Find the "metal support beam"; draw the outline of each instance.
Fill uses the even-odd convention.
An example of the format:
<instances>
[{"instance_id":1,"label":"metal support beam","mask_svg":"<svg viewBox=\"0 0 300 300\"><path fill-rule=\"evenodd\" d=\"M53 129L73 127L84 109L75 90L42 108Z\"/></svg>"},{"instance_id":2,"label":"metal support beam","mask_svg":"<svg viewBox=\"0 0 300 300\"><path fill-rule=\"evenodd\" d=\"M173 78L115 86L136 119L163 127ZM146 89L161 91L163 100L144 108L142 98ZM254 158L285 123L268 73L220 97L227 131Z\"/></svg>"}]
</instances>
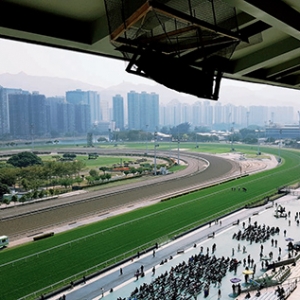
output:
<instances>
[{"instance_id":1,"label":"metal support beam","mask_svg":"<svg viewBox=\"0 0 300 300\"><path fill-rule=\"evenodd\" d=\"M91 29L91 23L78 20L76 20L66 17L60 16L26 7L20 7L20 6L5 2L0 2L0 10L1 14L0 21L0 27L8 28L34 34L57 38L87 44L91 44L92 40Z\"/></svg>"},{"instance_id":2,"label":"metal support beam","mask_svg":"<svg viewBox=\"0 0 300 300\"><path fill-rule=\"evenodd\" d=\"M295 71L295 67L298 68L300 67L300 57L297 57L297 58L284 62L266 70L265 77L268 78L283 76L287 72L292 73L294 69Z\"/></svg>"},{"instance_id":3,"label":"metal support beam","mask_svg":"<svg viewBox=\"0 0 300 300\"><path fill-rule=\"evenodd\" d=\"M282 23L280 27L284 32L284 27L290 27L290 29L293 29L299 33L300 31L300 24L299 20L300 16L299 12L298 12L292 8L283 1L279 0L243 0L254 6L260 10L263 11L270 16L273 17L281 23Z\"/></svg>"},{"instance_id":4,"label":"metal support beam","mask_svg":"<svg viewBox=\"0 0 300 300\"><path fill-rule=\"evenodd\" d=\"M231 69L228 73L239 73L239 75L244 75L265 67L273 60L278 60L279 57L282 57L282 59L289 57L293 53L300 53L300 41L291 37L286 39L259 50L246 56L242 58L232 62Z\"/></svg>"},{"instance_id":5,"label":"metal support beam","mask_svg":"<svg viewBox=\"0 0 300 300\"><path fill-rule=\"evenodd\" d=\"M149 0L149 4L157 11L165 15L167 15L173 18L176 18L185 22L193 24L193 25L208 31L215 32L224 36L226 36L234 40L236 40L241 41L239 40L247 41L247 38L244 37L238 33L231 31L227 30L216 25L212 25L209 23L189 15L162 4L152 0Z\"/></svg>"}]
</instances>

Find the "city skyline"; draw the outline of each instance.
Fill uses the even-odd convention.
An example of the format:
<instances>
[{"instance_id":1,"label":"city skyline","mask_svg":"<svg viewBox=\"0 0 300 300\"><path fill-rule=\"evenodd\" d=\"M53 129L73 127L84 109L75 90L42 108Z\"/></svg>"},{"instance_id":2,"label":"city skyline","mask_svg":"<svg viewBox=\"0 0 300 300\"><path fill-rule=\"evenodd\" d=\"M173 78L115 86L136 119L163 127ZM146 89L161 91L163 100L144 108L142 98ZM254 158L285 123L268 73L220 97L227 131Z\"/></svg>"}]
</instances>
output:
<instances>
[{"instance_id":1,"label":"city skyline","mask_svg":"<svg viewBox=\"0 0 300 300\"><path fill-rule=\"evenodd\" d=\"M129 91L125 101L121 95L117 94L110 99L110 104L105 100L101 100L101 94L94 91L83 91L79 89L66 92L65 97L46 97L38 92L30 93L21 89L7 89L0 86L0 107L2 108L0 118L0 134L14 138L38 136L50 137L83 135L94 130L102 132L128 130L141 130L151 132L157 131L161 128L170 128L183 123L189 123L192 131L196 127L205 127L209 129L230 131L233 127L236 129L247 128L251 125L263 127L270 126L299 125L300 119L293 119L294 113L293 107L259 106L252 105L248 107L239 105L227 104L223 105L219 102L203 101L196 101L192 104L183 103L175 99L166 104L160 104L160 94L153 93Z\"/></svg>"}]
</instances>

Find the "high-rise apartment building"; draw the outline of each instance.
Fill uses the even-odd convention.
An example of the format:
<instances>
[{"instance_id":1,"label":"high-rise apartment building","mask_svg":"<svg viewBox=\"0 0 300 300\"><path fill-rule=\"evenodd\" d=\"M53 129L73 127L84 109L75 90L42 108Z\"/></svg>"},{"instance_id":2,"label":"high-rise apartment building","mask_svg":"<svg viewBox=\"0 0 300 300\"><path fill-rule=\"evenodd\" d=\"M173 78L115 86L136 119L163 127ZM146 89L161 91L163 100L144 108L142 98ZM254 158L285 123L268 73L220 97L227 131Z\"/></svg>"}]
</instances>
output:
<instances>
[{"instance_id":1,"label":"high-rise apartment building","mask_svg":"<svg viewBox=\"0 0 300 300\"><path fill-rule=\"evenodd\" d=\"M58 130L59 133L67 134L75 136L75 105L68 103L57 103L58 110L57 110Z\"/></svg>"},{"instance_id":2,"label":"high-rise apartment building","mask_svg":"<svg viewBox=\"0 0 300 300\"><path fill-rule=\"evenodd\" d=\"M100 102L100 98L99 94L95 91L83 91L79 89L78 89L74 91L67 91L66 94L66 101L69 103L76 105L89 105L90 109L90 118L92 124L96 123L101 120Z\"/></svg>"},{"instance_id":3,"label":"high-rise apartment building","mask_svg":"<svg viewBox=\"0 0 300 300\"><path fill-rule=\"evenodd\" d=\"M30 111L30 94L10 94L9 97L9 113L10 129L10 133L13 138L30 138L33 132L32 129L32 123L30 119L31 114Z\"/></svg>"},{"instance_id":4,"label":"high-rise apartment building","mask_svg":"<svg viewBox=\"0 0 300 300\"><path fill-rule=\"evenodd\" d=\"M45 96L38 93L39 92L35 92L30 95L29 102L30 107L29 108L29 118L31 123L31 127L32 133L35 136L44 136L48 131L47 125L46 110L46 98Z\"/></svg>"},{"instance_id":5,"label":"high-rise apartment building","mask_svg":"<svg viewBox=\"0 0 300 300\"><path fill-rule=\"evenodd\" d=\"M28 92L27 91L23 91L20 89L4 88L0 86L0 135L6 135L10 133L10 129L9 110L9 98L8 98L10 94L28 94Z\"/></svg>"},{"instance_id":6,"label":"high-rise apartment building","mask_svg":"<svg viewBox=\"0 0 300 300\"><path fill-rule=\"evenodd\" d=\"M79 89L78 89L74 91L67 91L66 94L66 100L68 103L75 104L88 104L88 93Z\"/></svg>"},{"instance_id":7,"label":"high-rise apartment building","mask_svg":"<svg viewBox=\"0 0 300 300\"><path fill-rule=\"evenodd\" d=\"M155 93L151 93L149 94L145 92L141 92L143 93L140 93L140 129L143 130L148 130L152 132L156 131L158 130L159 122L159 95Z\"/></svg>"},{"instance_id":8,"label":"high-rise apartment building","mask_svg":"<svg viewBox=\"0 0 300 300\"><path fill-rule=\"evenodd\" d=\"M166 125L171 127L179 125L181 123L181 104L179 100L175 99L173 99L167 104L166 108L168 112L167 115L167 123Z\"/></svg>"},{"instance_id":9,"label":"high-rise apartment building","mask_svg":"<svg viewBox=\"0 0 300 300\"><path fill-rule=\"evenodd\" d=\"M209 127L213 124L213 107L211 106L209 101L204 101L203 106L203 111L204 115L203 116L203 125Z\"/></svg>"},{"instance_id":10,"label":"high-rise apartment building","mask_svg":"<svg viewBox=\"0 0 300 300\"><path fill-rule=\"evenodd\" d=\"M268 107L264 106L250 106L249 109L249 125L253 125L264 126L265 121L268 120Z\"/></svg>"},{"instance_id":11,"label":"high-rise apartment building","mask_svg":"<svg viewBox=\"0 0 300 300\"><path fill-rule=\"evenodd\" d=\"M130 91L127 95L128 120L128 129L133 130L145 130L154 131L158 130L159 122L159 95L155 93L150 93L143 92L139 94L134 91Z\"/></svg>"},{"instance_id":12,"label":"high-rise apartment building","mask_svg":"<svg viewBox=\"0 0 300 300\"><path fill-rule=\"evenodd\" d=\"M134 91L130 91L127 95L127 99L128 119L128 129L131 130L137 130L141 129L140 116L140 105L139 94Z\"/></svg>"},{"instance_id":13,"label":"high-rise apartment building","mask_svg":"<svg viewBox=\"0 0 300 300\"><path fill-rule=\"evenodd\" d=\"M102 121L109 122L111 120L110 116L110 112L109 101L105 100L101 100L100 105L100 120Z\"/></svg>"},{"instance_id":14,"label":"high-rise apartment building","mask_svg":"<svg viewBox=\"0 0 300 300\"><path fill-rule=\"evenodd\" d=\"M181 119L182 123L190 123L191 125L192 117L192 110L191 105L190 105L187 103L183 103L181 107Z\"/></svg>"},{"instance_id":15,"label":"high-rise apartment building","mask_svg":"<svg viewBox=\"0 0 300 300\"><path fill-rule=\"evenodd\" d=\"M124 100L122 96L118 94L117 95L113 97L113 120L115 123L115 125L116 129L123 130L124 128Z\"/></svg>"},{"instance_id":16,"label":"high-rise apartment building","mask_svg":"<svg viewBox=\"0 0 300 300\"><path fill-rule=\"evenodd\" d=\"M8 96L5 88L2 88L0 85L0 135L2 136L9 133L9 113Z\"/></svg>"},{"instance_id":17,"label":"high-rise apartment building","mask_svg":"<svg viewBox=\"0 0 300 300\"><path fill-rule=\"evenodd\" d=\"M71 136L86 134L91 128L90 106L87 104L81 104L61 103L57 103L58 111L57 110L58 116L57 114L58 120L58 129L59 133L67 134Z\"/></svg>"},{"instance_id":18,"label":"high-rise apartment building","mask_svg":"<svg viewBox=\"0 0 300 300\"><path fill-rule=\"evenodd\" d=\"M63 97L49 97L47 98L46 99L46 104L47 124L48 129L49 127L49 132L51 136L53 136L52 135L56 137L59 133L60 132L59 128L59 124L61 120L58 118L59 114L59 105L57 104L65 103L65 98Z\"/></svg>"},{"instance_id":19,"label":"high-rise apartment building","mask_svg":"<svg viewBox=\"0 0 300 300\"><path fill-rule=\"evenodd\" d=\"M75 130L77 134L86 134L91 128L91 123L90 106L87 104L82 104L80 105L75 105Z\"/></svg>"},{"instance_id":20,"label":"high-rise apartment building","mask_svg":"<svg viewBox=\"0 0 300 300\"><path fill-rule=\"evenodd\" d=\"M239 125L241 128L245 128L249 125L247 123L248 121L248 109L244 106L238 106L234 109L236 109L236 118L235 123Z\"/></svg>"},{"instance_id":21,"label":"high-rise apartment building","mask_svg":"<svg viewBox=\"0 0 300 300\"><path fill-rule=\"evenodd\" d=\"M192 105L192 118L191 122L193 126L201 126L203 117L202 114L202 104L199 100Z\"/></svg>"},{"instance_id":22,"label":"high-rise apartment building","mask_svg":"<svg viewBox=\"0 0 300 300\"><path fill-rule=\"evenodd\" d=\"M13 94L9 94L9 110L10 130L10 134L15 138L27 138L37 136L44 136L48 132L46 116L46 99L44 95L41 95L36 92L32 94L27 93Z\"/></svg>"},{"instance_id":23,"label":"high-rise apartment building","mask_svg":"<svg viewBox=\"0 0 300 300\"><path fill-rule=\"evenodd\" d=\"M90 107L90 115L91 123L94 124L100 121L101 120L101 116L100 99L100 95L95 91L87 91L87 103Z\"/></svg>"}]
</instances>

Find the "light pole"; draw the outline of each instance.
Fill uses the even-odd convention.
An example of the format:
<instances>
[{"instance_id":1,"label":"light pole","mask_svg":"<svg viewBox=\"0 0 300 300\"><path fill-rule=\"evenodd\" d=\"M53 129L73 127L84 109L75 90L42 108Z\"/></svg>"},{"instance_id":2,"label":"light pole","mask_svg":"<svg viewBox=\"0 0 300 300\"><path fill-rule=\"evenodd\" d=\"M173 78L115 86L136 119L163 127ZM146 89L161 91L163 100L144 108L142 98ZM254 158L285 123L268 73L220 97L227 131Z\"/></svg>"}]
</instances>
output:
<instances>
[{"instance_id":1,"label":"light pole","mask_svg":"<svg viewBox=\"0 0 300 300\"><path fill-rule=\"evenodd\" d=\"M279 159L278 160L280 164L281 161L281 155L280 150L281 146L281 142L282 136L281 138L282 130L282 129L279 130L280 136L279 142L278 146L279 144L278 153Z\"/></svg>"},{"instance_id":2,"label":"light pole","mask_svg":"<svg viewBox=\"0 0 300 300\"><path fill-rule=\"evenodd\" d=\"M179 147L180 141L179 137L179 133L178 131L177 141L178 145L177 154L178 158L177 156L177 165L180 165L180 161L179 152L180 154Z\"/></svg>"},{"instance_id":3,"label":"light pole","mask_svg":"<svg viewBox=\"0 0 300 300\"><path fill-rule=\"evenodd\" d=\"M108 140L110 144L111 141L111 130L109 127L108 132Z\"/></svg>"},{"instance_id":4,"label":"light pole","mask_svg":"<svg viewBox=\"0 0 300 300\"><path fill-rule=\"evenodd\" d=\"M146 125L146 156L148 153L148 125Z\"/></svg>"},{"instance_id":5,"label":"light pole","mask_svg":"<svg viewBox=\"0 0 300 300\"><path fill-rule=\"evenodd\" d=\"M157 133L155 130L154 135L154 173L155 177L157 174L157 170L156 157L156 149L159 145L157 143Z\"/></svg>"},{"instance_id":6,"label":"light pole","mask_svg":"<svg viewBox=\"0 0 300 300\"><path fill-rule=\"evenodd\" d=\"M231 145L231 150L234 151L233 145L233 141L234 129L234 124L236 123L232 122L232 132Z\"/></svg>"},{"instance_id":7,"label":"light pole","mask_svg":"<svg viewBox=\"0 0 300 300\"><path fill-rule=\"evenodd\" d=\"M32 124L30 125L31 133L31 140L32 148L32 152L34 152L34 125Z\"/></svg>"},{"instance_id":8,"label":"light pole","mask_svg":"<svg viewBox=\"0 0 300 300\"><path fill-rule=\"evenodd\" d=\"M264 124L265 124L264 129L265 127L265 143L267 140L267 136L266 132L267 128L267 121L265 121Z\"/></svg>"}]
</instances>

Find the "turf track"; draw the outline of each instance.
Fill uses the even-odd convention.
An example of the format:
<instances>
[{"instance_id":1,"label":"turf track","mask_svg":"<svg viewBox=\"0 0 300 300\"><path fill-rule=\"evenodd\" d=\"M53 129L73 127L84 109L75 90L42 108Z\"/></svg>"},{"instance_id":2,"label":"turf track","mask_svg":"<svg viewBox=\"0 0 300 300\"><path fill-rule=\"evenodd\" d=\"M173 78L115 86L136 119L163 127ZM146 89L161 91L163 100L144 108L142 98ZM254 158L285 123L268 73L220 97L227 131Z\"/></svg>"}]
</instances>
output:
<instances>
[{"instance_id":1,"label":"turf track","mask_svg":"<svg viewBox=\"0 0 300 300\"><path fill-rule=\"evenodd\" d=\"M58 235L53 238L2 252L0 258L0 264L20 258L35 253L34 257L29 257L19 262L15 261L12 269L12 264L1 267L1 274L5 274L2 283L10 289L3 290L2 299L15 299L16 295L23 295L55 281L62 279L89 267L150 241L154 242L161 237L189 227L189 224L198 224L209 218L225 211L252 201L263 194L273 192L278 187L298 179L299 169L299 155L291 152L281 151L285 161L283 165L275 170L271 170L207 189L142 209L95 224L77 229L67 233ZM247 193L230 191L232 186L247 187ZM55 246L56 244L58 248L39 254L43 249ZM79 241L80 237L85 237L84 243ZM70 244L61 245L69 241L74 241Z\"/></svg>"}]
</instances>

